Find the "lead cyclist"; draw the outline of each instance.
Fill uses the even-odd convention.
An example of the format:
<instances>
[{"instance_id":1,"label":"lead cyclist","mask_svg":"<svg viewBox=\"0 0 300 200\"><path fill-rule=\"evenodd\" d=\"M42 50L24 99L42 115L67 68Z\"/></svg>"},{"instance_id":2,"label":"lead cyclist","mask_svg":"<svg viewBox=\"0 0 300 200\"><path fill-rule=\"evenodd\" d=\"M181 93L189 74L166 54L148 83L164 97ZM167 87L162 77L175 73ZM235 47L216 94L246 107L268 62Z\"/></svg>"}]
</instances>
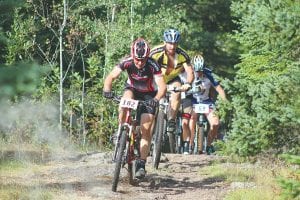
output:
<instances>
[{"instance_id":1,"label":"lead cyclist","mask_svg":"<svg viewBox=\"0 0 300 200\"><path fill-rule=\"evenodd\" d=\"M211 87L215 89L215 90L220 96L222 100L227 101L225 91L221 86L218 81L216 81L212 74L212 71L204 66L204 59L200 53L193 58L192 63L195 75L195 80L194 78L193 86L200 84L202 89L201 91L193 94L193 103L197 103L196 99L199 98L206 104L212 105L212 107L215 107L214 101L210 97L209 95ZM209 155L215 151L215 150L212 144L214 139L216 138L218 133L218 129L220 125L219 117L215 114L214 109L210 109L210 112L206 116L208 121L210 125L210 129L208 133L206 152ZM192 116L189 123L191 134L190 146L193 146L194 136L196 124L198 117L197 113L192 110Z\"/></svg>"},{"instance_id":2,"label":"lead cyclist","mask_svg":"<svg viewBox=\"0 0 300 200\"><path fill-rule=\"evenodd\" d=\"M151 138L151 129L159 100L166 94L166 85L162 75L160 67L156 61L149 57L150 48L147 42L143 38L139 38L133 42L131 48L131 56L126 57L118 64L115 67L108 75L105 79L104 83L103 92L104 97L109 98L113 98L112 87L112 83L120 76L123 71L127 72L128 76L125 86L123 96L125 98L146 101L149 106L143 106L140 122L141 132L140 153L141 151L140 160L136 160L136 167L135 178L142 178L146 175L145 165L150 146ZM124 120L123 108L119 108L119 121L121 124Z\"/></svg>"}]
</instances>

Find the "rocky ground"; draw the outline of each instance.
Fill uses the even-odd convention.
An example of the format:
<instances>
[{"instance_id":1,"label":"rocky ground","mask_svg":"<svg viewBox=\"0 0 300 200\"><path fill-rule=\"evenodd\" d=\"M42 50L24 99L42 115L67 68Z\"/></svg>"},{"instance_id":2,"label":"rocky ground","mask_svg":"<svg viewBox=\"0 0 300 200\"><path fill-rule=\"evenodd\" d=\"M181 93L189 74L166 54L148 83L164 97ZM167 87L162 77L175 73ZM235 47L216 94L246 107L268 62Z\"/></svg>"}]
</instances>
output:
<instances>
[{"instance_id":1,"label":"rocky ground","mask_svg":"<svg viewBox=\"0 0 300 200\"><path fill-rule=\"evenodd\" d=\"M135 186L129 185L126 169L122 169L120 181L118 187L117 192L112 192L111 188L114 165L111 161L111 153L91 153L91 154L68 156L62 159L54 159L42 165L32 169L18 178L6 176L5 181L19 182L21 184L29 186L34 191L40 189L46 189L54 192L55 196L54 199L90 200L95 199L108 200L115 199L158 200L163 199L167 200L184 199L207 199L212 200L223 199L226 194L230 189L230 185L220 178L215 178L199 173L203 167L208 166L213 160L220 159L218 156L194 155L164 154L158 170L153 170L152 165L151 158L149 158L146 166L147 176Z\"/></svg>"}]
</instances>

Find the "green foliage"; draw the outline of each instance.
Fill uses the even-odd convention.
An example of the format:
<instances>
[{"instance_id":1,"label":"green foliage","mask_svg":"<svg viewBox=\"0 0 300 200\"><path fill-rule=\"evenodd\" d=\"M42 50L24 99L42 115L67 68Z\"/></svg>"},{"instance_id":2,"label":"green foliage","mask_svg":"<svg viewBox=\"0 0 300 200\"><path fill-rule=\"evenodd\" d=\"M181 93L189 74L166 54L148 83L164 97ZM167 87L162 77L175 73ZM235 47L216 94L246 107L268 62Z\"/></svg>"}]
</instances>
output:
<instances>
[{"instance_id":1,"label":"green foliage","mask_svg":"<svg viewBox=\"0 0 300 200\"><path fill-rule=\"evenodd\" d=\"M279 178L278 181L280 184L283 190L281 194L282 199L299 199L300 197L300 168L299 170L300 162L300 156L285 154L280 156L285 159L287 162L299 167L294 170L292 170L292 171L288 178Z\"/></svg>"},{"instance_id":2,"label":"green foliage","mask_svg":"<svg viewBox=\"0 0 300 200\"><path fill-rule=\"evenodd\" d=\"M22 1L24 0L17 0L13 1L7 0L3 0L1 1L0 2L0 8L1 12L0 15L0 44L1 48L0 51L0 64L5 63L5 56L7 52L7 39L6 32L11 30L11 26L13 19L14 8L22 6L24 2Z\"/></svg>"},{"instance_id":3,"label":"green foliage","mask_svg":"<svg viewBox=\"0 0 300 200\"><path fill-rule=\"evenodd\" d=\"M91 143L106 144L109 136L117 126L116 118L117 112L117 106L103 99L102 94L103 81L105 77L120 59L129 54L131 41L138 37L144 37L149 41L152 47L162 42L163 31L167 28L174 27L180 30L182 37L181 45L192 52L204 50L207 63L222 66L216 70L227 75L232 73L232 63L236 63L237 54L231 53L237 46L233 40L229 39L228 34L235 25L230 20L230 15L229 11L230 1L215 0L211 1L160 1L138 0L134 1L122 0L111 1L91 0L80 0L75 2L68 2L67 21L62 33L63 47L63 81L64 125L72 136L80 141L87 137ZM12 63L25 60L34 60L43 66L47 65L51 68L51 72L40 78L40 86L33 96L36 100L57 102L59 98L60 67L59 46L59 30L63 21L63 1L40 1L34 0L25 2L16 8L9 11L11 18L9 25L7 37L7 52L3 57L6 63ZM118 94L122 93L124 81L128 77L124 74L115 83L113 88ZM226 52L226 56L217 56ZM231 66L228 71L225 66ZM112 121L110 116L114 116Z\"/></svg>"},{"instance_id":4,"label":"green foliage","mask_svg":"<svg viewBox=\"0 0 300 200\"><path fill-rule=\"evenodd\" d=\"M16 96L27 96L33 94L38 87L40 78L47 70L48 69L44 67L40 67L36 64L24 63L20 63L12 66L1 66L0 69L0 98L3 99L10 99Z\"/></svg>"},{"instance_id":5,"label":"green foliage","mask_svg":"<svg viewBox=\"0 0 300 200\"><path fill-rule=\"evenodd\" d=\"M299 5L299 1L274 1L257 1L235 2L232 7L235 14L241 17L239 23L241 27L240 31L234 36L250 51L242 56L242 62L236 66L238 70L234 81L226 83L229 89L229 93L232 98L231 105L228 109L231 114L231 127L226 145L226 151L232 153L236 153L243 156L255 155L263 151L272 149L276 152L288 152L299 153L299 145L300 141L299 134L300 127L299 116L296 109L299 96L290 94L298 94L300 85L299 53L298 43L300 35L298 25L300 18Z\"/></svg>"}]
</instances>

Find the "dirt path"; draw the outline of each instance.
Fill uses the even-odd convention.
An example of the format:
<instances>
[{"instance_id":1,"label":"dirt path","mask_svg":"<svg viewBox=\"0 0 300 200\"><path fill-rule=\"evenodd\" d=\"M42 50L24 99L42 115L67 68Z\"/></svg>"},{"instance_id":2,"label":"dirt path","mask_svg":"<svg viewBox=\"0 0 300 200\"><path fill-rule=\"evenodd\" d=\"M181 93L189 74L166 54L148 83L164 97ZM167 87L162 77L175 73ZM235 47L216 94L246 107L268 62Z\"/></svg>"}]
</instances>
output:
<instances>
[{"instance_id":1,"label":"dirt path","mask_svg":"<svg viewBox=\"0 0 300 200\"><path fill-rule=\"evenodd\" d=\"M217 199L222 199L230 188L221 180L215 179L199 173L202 168L209 165L211 161L219 158L216 156L166 154L158 170L153 170L151 160L149 158L146 166L147 174L146 178L136 186L132 186L128 184L127 175L127 171L122 169L120 182L116 193L111 191L111 184L114 166L111 161L111 153L95 153L87 155L79 155L62 159L50 161L43 165L28 171L20 177L6 177L5 181L19 182L34 191L38 189L45 189L56 195L54 199L90 200L99 199L103 200L120 199L145 199L158 200L162 199L171 200L186 198L185 199L208 199L212 200Z\"/></svg>"}]
</instances>

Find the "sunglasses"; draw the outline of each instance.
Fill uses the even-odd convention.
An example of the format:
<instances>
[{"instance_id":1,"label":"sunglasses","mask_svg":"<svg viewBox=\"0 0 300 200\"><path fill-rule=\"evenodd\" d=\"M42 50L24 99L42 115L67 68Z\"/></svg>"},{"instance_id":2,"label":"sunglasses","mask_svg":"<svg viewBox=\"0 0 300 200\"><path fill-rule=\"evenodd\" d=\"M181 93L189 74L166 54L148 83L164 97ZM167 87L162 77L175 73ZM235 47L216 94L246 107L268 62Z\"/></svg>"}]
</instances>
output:
<instances>
[{"instance_id":1,"label":"sunglasses","mask_svg":"<svg viewBox=\"0 0 300 200\"><path fill-rule=\"evenodd\" d=\"M146 61L146 58L134 58L135 61L139 61L144 62Z\"/></svg>"}]
</instances>

